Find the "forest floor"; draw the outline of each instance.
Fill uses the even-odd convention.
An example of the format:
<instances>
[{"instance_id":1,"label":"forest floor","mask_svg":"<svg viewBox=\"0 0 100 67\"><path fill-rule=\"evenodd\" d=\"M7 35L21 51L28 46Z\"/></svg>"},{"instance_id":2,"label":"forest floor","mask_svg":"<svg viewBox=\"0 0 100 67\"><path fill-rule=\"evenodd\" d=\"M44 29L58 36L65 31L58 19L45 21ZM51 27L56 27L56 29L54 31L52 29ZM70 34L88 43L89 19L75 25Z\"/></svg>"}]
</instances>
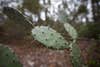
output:
<instances>
[{"instance_id":1,"label":"forest floor","mask_svg":"<svg viewBox=\"0 0 100 67\"><path fill-rule=\"evenodd\" d=\"M72 64L70 58L70 54L68 53L70 53L69 49L60 50L56 50L48 48L47 48L40 43L34 40L30 39L14 40L14 39L12 40L8 40L4 42L6 45L13 49L17 56L19 57L20 61L23 65L23 67L72 67ZM87 61L88 57L88 53L89 45L91 45L91 42L87 40L82 40L81 42L81 40L77 42L81 50L82 60L83 58L84 63L87 63L88 59Z\"/></svg>"}]
</instances>

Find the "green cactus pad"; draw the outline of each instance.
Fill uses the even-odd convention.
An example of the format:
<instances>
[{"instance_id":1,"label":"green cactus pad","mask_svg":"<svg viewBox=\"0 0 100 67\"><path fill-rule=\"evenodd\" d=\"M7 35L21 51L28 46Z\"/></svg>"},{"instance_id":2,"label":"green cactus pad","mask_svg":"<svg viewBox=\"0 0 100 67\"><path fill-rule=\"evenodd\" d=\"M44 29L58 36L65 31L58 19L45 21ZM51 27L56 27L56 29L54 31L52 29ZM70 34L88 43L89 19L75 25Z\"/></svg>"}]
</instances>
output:
<instances>
[{"instance_id":1,"label":"green cactus pad","mask_svg":"<svg viewBox=\"0 0 100 67\"><path fill-rule=\"evenodd\" d=\"M73 39L77 39L78 35L76 29L68 23L64 23L65 30L66 30L71 37Z\"/></svg>"},{"instance_id":2,"label":"green cactus pad","mask_svg":"<svg viewBox=\"0 0 100 67\"><path fill-rule=\"evenodd\" d=\"M59 16L58 19L60 22L61 23L65 24L64 25L65 30L66 30L71 37L72 39L76 39L78 36L76 29L69 23L67 22L70 22L68 16L65 11L62 11L62 9L58 15Z\"/></svg>"},{"instance_id":3,"label":"green cactus pad","mask_svg":"<svg viewBox=\"0 0 100 67\"><path fill-rule=\"evenodd\" d=\"M50 47L55 49L59 49L68 48L69 47L68 42L60 35L61 34L57 32L51 28L47 26L39 26L35 27L32 31L32 34L35 39L42 43L47 47Z\"/></svg>"},{"instance_id":4,"label":"green cactus pad","mask_svg":"<svg viewBox=\"0 0 100 67\"><path fill-rule=\"evenodd\" d=\"M83 67L82 59L81 58L81 54L80 56L81 53L79 47L76 43L76 40L72 40L74 41L70 44L71 52L70 54L73 66L74 67Z\"/></svg>"},{"instance_id":5,"label":"green cactus pad","mask_svg":"<svg viewBox=\"0 0 100 67\"><path fill-rule=\"evenodd\" d=\"M4 46L0 44L0 67L22 67L22 65L19 61L17 57L11 50L12 49L8 49L10 48Z\"/></svg>"}]
</instances>

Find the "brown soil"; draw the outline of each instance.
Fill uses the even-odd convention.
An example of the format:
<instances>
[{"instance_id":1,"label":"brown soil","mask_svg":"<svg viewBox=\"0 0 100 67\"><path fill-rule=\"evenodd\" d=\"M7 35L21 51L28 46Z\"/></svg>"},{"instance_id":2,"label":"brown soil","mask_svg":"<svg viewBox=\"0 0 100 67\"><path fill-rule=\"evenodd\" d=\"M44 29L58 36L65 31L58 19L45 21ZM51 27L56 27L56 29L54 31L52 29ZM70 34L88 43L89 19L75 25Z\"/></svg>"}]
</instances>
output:
<instances>
[{"instance_id":1,"label":"brown soil","mask_svg":"<svg viewBox=\"0 0 100 67\"><path fill-rule=\"evenodd\" d=\"M23 67L72 67L72 66L69 53L71 52L67 49L61 50L55 50L48 48L47 48L43 46L38 42L34 40L30 39L14 40L14 39L12 40L8 40L4 42L4 43L14 50L14 51L19 58L21 62L23 65ZM79 46L80 47L82 52L82 56L84 63L87 63L88 55L88 48L90 44L90 42L86 40L82 41L84 40L78 42Z\"/></svg>"}]
</instances>

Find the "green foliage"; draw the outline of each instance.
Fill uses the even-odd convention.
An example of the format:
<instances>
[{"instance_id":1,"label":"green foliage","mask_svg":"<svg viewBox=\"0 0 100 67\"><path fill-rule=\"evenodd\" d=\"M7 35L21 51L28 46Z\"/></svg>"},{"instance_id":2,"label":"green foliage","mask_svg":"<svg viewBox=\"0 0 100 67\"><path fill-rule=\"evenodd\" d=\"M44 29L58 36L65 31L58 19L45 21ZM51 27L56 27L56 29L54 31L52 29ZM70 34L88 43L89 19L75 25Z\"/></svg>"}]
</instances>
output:
<instances>
[{"instance_id":1,"label":"green foliage","mask_svg":"<svg viewBox=\"0 0 100 67\"><path fill-rule=\"evenodd\" d=\"M81 57L80 53L81 54L79 46L76 44L76 40L72 40L74 41L70 44L71 52L72 53L70 53L73 66L74 67L82 67L83 65Z\"/></svg>"},{"instance_id":2,"label":"green foliage","mask_svg":"<svg viewBox=\"0 0 100 67\"><path fill-rule=\"evenodd\" d=\"M100 67L100 63L95 60L90 60L88 63L88 67Z\"/></svg>"},{"instance_id":3,"label":"green foliage","mask_svg":"<svg viewBox=\"0 0 100 67\"><path fill-rule=\"evenodd\" d=\"M80 28L78 32L80 38L81 37L85 37L87 32L88 32L88 28L87 25L82 25L78 28Z\"/></svg>"},{"instance_id":4,"label":"green foliage","mask_svg":"<svg viewBox=\"0 0 100 67\"><path fill-rule=\"evenodd\" d=\"M68 16L64 10L60 11L59 15L58 19L59 17L58 21L59 20L61 24L62 22L66 31L71 37L73 39L77 39L78 35L76 30L69 22L68 24L69 20Z\"/></svg>"},{"instance_id":5,"label":"green foliage","mask_svg":"<svg viewBox=\"0 0 100 67\"><path fill-rule=\"evenodd\" d=\"M17 57L11 50L10 48L9 50L9 48L5 46L0 44L0 67L22 67L22 65L19 61Z\"/></svg>"},{"instance_id":6,"label":"green foliage","mask_svg":"<svg viewBox=\"0 0 100 67\"><path fill-rule=\"evenodd\" d=\"M61 49L70 47L68 46L68 42L60 35L61 34L57 32L51 28L47 26L39 26L35 27L32 31L32 34L35 39L42 43L47 47L51 47L57 49Z\"/></svg>"},{"instance_id":7,"label":"green foliage","mask_svg":"<svg viewBox=\"0 0 100 67\"><path fill-rule=\"evenodd\" d=\"M73 67L82 67L83 66L80 54L80 50L76 42L76 40L78 37L78 33L76 29L70 24L67 22L69 21L67 16L65 12L61 12L63 13L60 13L59 21L64 24L64 27L69 36L74 40L69 44L69 45L71 52L70 54L72 63L73 65Z\"/></svg>"},{"instance_id":8,"label":"green foliage","mask_svg":"<svg viewBox=\"0 0 100 67\"><path fill-rule=\"evenodd\" d=\"M70 54L72 63L73 65L73 67L83 67L83 63L81 57L81 52L79 47L77 43L76 42L76 41L78 37L78 33L76 29L70 24L69 23L68 24L69 20L66 14L66 13L63 12L60 14L59 21L64 24L64 27L66 31L73 40L69 45L71 52Z\"/></svg>"},{"instance_id":9,"label":"green foliage","mask_svg":"<svg viewBox=\"0 0 100 67\"><path fill-rule=\"evenodd\" d=\"M88 59L88 67L100 67L100 41L94 40L91 42L91 46L89 47L88 54L89 58Z\"/></svg>"},{"instance_id":10,"label":"green foliage","mask_svg":"<svg viewBox=\"0 0 100 67\"><path fill-rule=\"evenodd\" d=\"M99 39L100 37L100 23L89 23L86 25L81 27L80 29L79 36L88 38L93 39Z\"/></svg>"},{"instance_id":11,"label":"green foliage","mask_svg":"<svg viewBox=\"0 0 100 67\"><path fill-rule=\"evenodd\" d=\"M83 66L81 58L81 54L80 56L81 52L80 54L80 49L77 43L76 44L76 40L78 36L78 34L75 28L68 23L65 23L64 25L65 29L71 37L73 40L70 45L70 47L71 53L70 53L73 66L74 67L82 67Z\"/></svg>"},{"instance_id":12,"label":"green foliage","mask_svg":"<svg viewBox=\"0 0 100 67\"><path fill-rule=\"evenodd\" d=\"M81 58L81 57L80 53L81 55L80 49L77 43L76 42L77 37L78 39L78 34L75 28L68 23L64 23L65 30L66 30L73 40L70 45L70 47L71 53L70 53L73 66L74 67L82 67L83 66Z\"/></svg>"},{"instance_id":13,"label":"green foliage","mask_svg":"<svg viewBox=\"0 0 100 67\"><path fill-rule=\"evenodd\" d=\"M88 12L86 6L84 5L80 5L78 9L78 14L84 13Z\"/></svg>"},{"instance_id":14,"label":"green foliage","mask_svg":"<svg viewBox=\"0 0 100 67\"><path fill-rule=\"evenodd\" d=\"M62 11L59 11L58 18L60 19L57 19L61 22L59 23L67 23L69 21L69 17L68 16L64 10L60 10Z\"/></svg>"},{"instance_id":15,"label":"green foliage","mask_svg":"<svg viewBox=\"0 0 100 67\"><path fill-rule=\"evenodd\" d=\"M65 23L64 25L65 29L71 37L73 39L77 39L78 35L76 29L68 23Z\"/></svg>"}]
</instances>

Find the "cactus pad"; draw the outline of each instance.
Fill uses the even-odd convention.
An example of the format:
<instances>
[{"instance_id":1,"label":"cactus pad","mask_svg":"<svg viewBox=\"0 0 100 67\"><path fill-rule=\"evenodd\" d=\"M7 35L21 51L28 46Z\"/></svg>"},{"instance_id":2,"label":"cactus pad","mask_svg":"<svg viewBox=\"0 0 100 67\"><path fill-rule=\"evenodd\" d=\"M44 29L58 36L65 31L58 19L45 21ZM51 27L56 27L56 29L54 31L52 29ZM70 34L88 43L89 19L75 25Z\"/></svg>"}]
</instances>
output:
<instances>
[{"instance_id":1,"label":"cactus pad","mask_svg":"<svg viewBox=\"0 0 100 67\"><path fill-rule=\"evenodd\" d=\"M0 44L0 67L22 67L22 65L19 61L17 57L11 50L12 49L8 49L10 48L4 46Z\"/></svg>"},{"instance_id":2,"label":"cactus pad","mask_svg":"<svg viewBox=\"0 0 100 67\"><path fill-rule=\"evenodd\" d=\"M73 39L77 39L78 35L76 29L68 23L64 23L65 30L66 30L71 37Z\"/></svg>"},{"instance_id":3,"label":"cactus pad","mask_svg":"<svg viewBox=\"0 0 100 67\"><path fill-rule=\"evenodd\" d=\"M69 47L68 42L60 35L61 34L57 32L51 28L47 26L39 26L35 27L32 31L32 34L35 39L42 43L47 47L50 47L55 49L59 49L68 48Z\"/></svg>"},{"instance_id":4,"label":"cactus pad","mask_svg":"<svg viewBox=\"0 0 100 67\"><path fill-rule=\"evenodd\" d=\"M72 40L74 41L70 44L71 52L70 54L73 66L74 67L83 67L83 64L82 59L80 53L81 55L81 52L78 45L77 46L76 40Z\"/></svg>"}]
</instances>

